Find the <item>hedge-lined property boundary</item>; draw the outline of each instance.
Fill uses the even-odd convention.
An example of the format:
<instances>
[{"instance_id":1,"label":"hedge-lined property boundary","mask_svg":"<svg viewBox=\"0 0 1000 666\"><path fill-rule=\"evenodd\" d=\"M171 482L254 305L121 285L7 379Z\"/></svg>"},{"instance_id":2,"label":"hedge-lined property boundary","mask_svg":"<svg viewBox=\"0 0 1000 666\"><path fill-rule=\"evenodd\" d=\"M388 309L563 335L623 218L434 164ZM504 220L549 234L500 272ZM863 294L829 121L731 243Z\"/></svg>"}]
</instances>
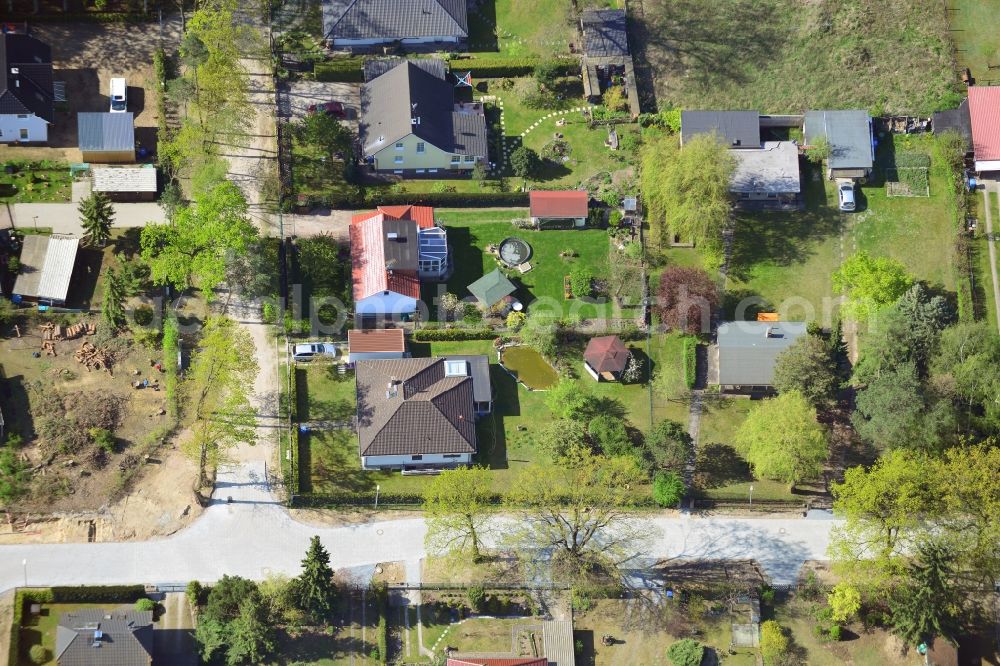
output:
<instances>
[{"instance_id":1,"label":"hedge-lined property boundary","mask_svg":"<svg viewBox=\"0 0 1000 666\"><path fill-rule=\"evenodd\" d=\"M691 389L695 388L697 381L697 355L698 341L690 337L685 337L683 343L683 350L684 364L685 380L687 388Z\"/></svg>"},{"instance_id":2,"label":"hedge-lined property boundary","mask_svg":"<svg viewBox=\"0 0 1000 666\"><path fill-rule=\"evenodd\" d=\"M23 588L16 591L14 600L13 619L10 630L10 637L8 657L8 663L13 665L19 663L20 651L19 638L25 609L29 604L74 603L132 603L146 596L144 585L114 585L112 586L90 586L35 588Z\"/></svg>"},{"instance_id":3,"label":"hedge-lined property boundary","mask_svg":"<svg viewBox=\"0 0 1000 666\"><path fill-rule=\"evenodd\" d=\"M345 491L317 494L308 493L293 496L290 501L290 506L296 508L374 507L376 490L369 491ZM392 492L380 491L378 495L378 507L388 509L413 509L421 506L424 499L420 492ZM658 508L651 495L632 498L626 506L632 509ZM494 493L489 499L489 503L498 506L502 504L504 497L499 493Z\"/></svg>"},{"instance_id":4,"label":"hedge-lined property boundary","mask_svg":"<svg viewBox=\"0 0 1000 666\"><path fill-rule=\"evenodd\" d=\"M426 328L415 330L413 334L413 340L419 342L453 341L488 340L498 338L498 333L491 329L486 328L482 329L464 329L460 328L450 329L445 329Z\"/></svg>"},{"instance_id":5,"label":"hedge-lined property boundary","mask_svg":"<svg viewBox=\"0 0 1000 666\"><path fill-rule=\"evenodd\" d=\"M28 14L16 14L4 16L4 21L8 22L49 23L78 23L82 22L93 23L150 23L158 20L157 14L153 13L92 12L77 12L71 13L42 15Z\"/></svg>"},{"instance_id":6,"label":"hedge-lined property boundary","mask_svg":"<svg viewBox=\"0 0 1000 666\"><path fill-rule=\"evenodd\" d=\"M308 197L302 205L327 207L335 209L357 209L374 207L380 205L425 205L441 207L527 207L529 202L529 194L525 192L461 192L395 193L377 189L365 190L358 189L354 192L332 194ZM297 204L294 199L289 198L286 205L292 207Z\"/></svg>"},{"instance_id":7,"label":"hedge-lined property boundary","mask_svg":"<svg viewBox=\"0 0 1000 666\"><path fill-rule=\"evenodd\" d=\"M317 81L326 82L336 82L359 83L364 82L364 57L349 57L347 58L339 58L328 61L318 62L314 65L314 74Z\"/></svg>"},{"instance_id":8,"label":"hedge-lined property boundary","mask_svg":"<svg viewBox=\"0 0 1000 666\"><path fill-rule=\"evenodd\" d=\"M559 75L568 76L579 74L580 61L573 58L560 58L549 60L532 57L473 57L458 57L447 61L451 70L456 72L472 71L474 78L496 78L530 76L542 62L552 62L556 64L556 70ZM364 82L364 56L351 56L315 63L314 74L317 81L359 83Z\"/></svg>"}]
</instances>

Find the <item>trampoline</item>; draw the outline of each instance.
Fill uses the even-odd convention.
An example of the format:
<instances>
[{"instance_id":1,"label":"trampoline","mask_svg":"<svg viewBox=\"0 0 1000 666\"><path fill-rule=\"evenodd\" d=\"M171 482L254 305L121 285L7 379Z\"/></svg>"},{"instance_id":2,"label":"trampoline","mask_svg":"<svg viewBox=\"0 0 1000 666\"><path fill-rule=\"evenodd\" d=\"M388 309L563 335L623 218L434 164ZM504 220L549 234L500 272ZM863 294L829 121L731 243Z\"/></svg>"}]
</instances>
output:
<instances>
[{"instance_id":1,"label":"trampoline","mask_svg":"<svg viewBox=\"0 0 1000 666\"><path fill-rule=\"evenodd\" d=\"M504 264L512 268L524 263L530 259L532 252L531 246L523 240L515 237L504 239L500 244L498 249L499 257Z\"/></svg>"}]
</instances>

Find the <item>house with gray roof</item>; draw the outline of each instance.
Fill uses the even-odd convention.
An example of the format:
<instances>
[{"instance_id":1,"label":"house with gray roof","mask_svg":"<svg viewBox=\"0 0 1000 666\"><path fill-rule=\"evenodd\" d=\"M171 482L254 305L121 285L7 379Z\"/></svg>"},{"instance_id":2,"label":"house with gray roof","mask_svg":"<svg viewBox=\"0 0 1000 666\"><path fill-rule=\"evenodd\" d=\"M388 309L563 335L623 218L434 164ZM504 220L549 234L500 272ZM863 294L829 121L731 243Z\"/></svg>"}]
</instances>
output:
<instances>
[{"instance_id":1,"label":"house with gray roof","mask_svg":"<svg viewBox=\"0 0 1000 666\"><path fill-rule=\"evenodd\" d=\"M479 102L455 103L453 86L442 77L409 61L402 62L363 85L361 92L361 115L359 133L364 158L372 170L400 175L441 177L466 174L478 163L485 163L488 153L486 121L483 105Z\"/></svg>"},{"instance_id":2,"label":"house with gray roof","mask_svg":"<svg viewBox=\"0 0 1000 666\"><path fill-rule=\"evenodd\" d=\"M78 238L65 236L28 234L24 238L21 250L19 274L16 278L11 298L16 302L28 301L51 305L64 305L68 294L80 242Z\"/></svg>"},{"instance_id":3,"label":"house with gray roof","mask_svg":"<svg viewBox=\"0 0 1000 666\"><path fill-rule=\"evenodd\" d=\"M717 331L717 341L711 352L710 357L714 372L710 372L710 383L719 384L722 391L739 393L768 391L772 389L775 365L778 355L793 344L797 339L807 334L807 325L803 322L747 321L734 321L721 324Z\"/></svg>"},{"instance_id":4,"label":"house with gray roof","mask_svg":"<svg viewBox=\"0 0 1000 666\"><path fill-rule=\"evenodd\" d=\"M466 42L469 32L466 0L329 0L323 3L324 30L328 44L336 49L370 50L381 45L398 44L406 46L439 46L439 50L454 50Z\"/></svg>"},{"instance_id":5,"label":"house with gray roof","mask_svg":"<svg viewBox=\"0 0 1000 666\"><path fill-rule=\"evenodd\" d=\"M700 134L716 134L732 149L752 149L761 147L760 126L760 114L756 111L681 111L681 144Z\"/></svg>"},{"instance_id":6,"label":"house with gray roof","mask_svg":"<svg viewBox=\"0 0 1000 666\"><path fill-rule=\"evenodd\" d=\"M475 391L472 365L464 359L431 358L358 361L356 366L357 424L361 462L364 469L397 469L444 468L470 464L477 449Z\"/></svg>"},{"instance_id":7,"label":"house with gray roof","mask_svg":"<svg viewBox=\"0 0 1000 666\"><path fill-rule=\"evenodd\" d=\"M860 110L829 110L825 111L808 111L804 117L804 138L807 145L814 144L823 137L829 146L829 154L827 160L827 178L842 178L859 179L868 177L871 173L874 161L874 141L871 118L867 111Z\"/></svg>"},{"instance_id":8,"label":"house with gray roof","mask_svg":"<svg viewBox=\"0 0 1000 666\"><path fill-rule=\"evenodd\" d=\"M54 105L55 99L51 50L48 45L29 35L6 32L0 36L0 137L0 143L33 142L46 142L48 138L48 127L54 120Z\"/></svg>"},{"instance_id":9,"label":"house with gray roof","mask_svg":"<svg viewBox=\"0 0 1000 666\"><path fill-rule=\"evenodd\" d=\"M125 607L117 610L86 609L63 613L60 617L56 632L55 660L58 666L150 666L152 662L154 636L152 611L138 611Z\"/></svg>"},{"instance_id":10,"label":"house with gray roof","mask_svg":"<svg viewBox=\"0 0 1000 666\"><path fill-rule=\"evenodd\" d=\"M760 148L748 149L732 149L728 152L735 158L735 168L731 178L729 190L734 195L737 204L743 207L793 209L800 208L802 204L798 145L790 141L766 141Z\"/></svg>"}]
</instances>

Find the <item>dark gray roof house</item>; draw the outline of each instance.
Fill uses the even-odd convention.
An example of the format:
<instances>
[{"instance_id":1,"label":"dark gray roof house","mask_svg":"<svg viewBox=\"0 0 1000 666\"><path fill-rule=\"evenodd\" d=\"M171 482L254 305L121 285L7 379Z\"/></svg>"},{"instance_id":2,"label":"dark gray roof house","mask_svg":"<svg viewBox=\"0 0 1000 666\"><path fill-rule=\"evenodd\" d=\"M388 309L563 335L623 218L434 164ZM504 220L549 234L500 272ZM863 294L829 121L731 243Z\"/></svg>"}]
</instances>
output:
<instances>
[{"instance_id":1,"label":"dark gray roof house","mask_svg":"<svg viewBox=\"0 0 1000 666\"><path fill-rule=\"evenodd\" d=\"M829 147L829 156L827 160L827 174L829 178L866 178L871 172L874 160L874 149L871 118L867 111L860 110L807 111L804 118L804 139L807 144L811 144L821 137L825 137Z\"/></svg>"},{"instance_id":2,"label":"dark gray roof house","mask_svg":"<svg viewBox=\"0 0 1000 666\"><path fill-rule=\"evenodd\" d=\"M54 119L54 88L51 50L48 45L28 35L7 33L0 36L0 68L4 74L0 78L0 143L16 141L47 141L47 128Z\"/></svg>"},{"instance_id":3,"label":"dark gray roof house","mask_svg":"<svg viewBox=\"0 0 1000 666\"><path fill-rule=\"evenodd\" d=\"M453 355L442 358L448 362L462 362L467 364L469 373L473 380L473 397L477 413L482 414L489 413L492 409L493 396L490 377L489 360L486 355Z\"/></svg>"},{"instance_id":4,"label":"dark gray roof house","mask_svg":"<svg viewBox=\"0 0 1000 666\"><path fill-rule=\"evenodd\" d=\"M966 152L971 154L973 145L971 118L968 97L961 102L958 108L941 111L933 113L932 126L935 134L950 131L956 132L962 137Z\"/></svg>"},{"instance_id":5,"label":"dark gray roof house","mask_svg":"<svg viewBox=\"0 0 1000 666\"><path fill-rule=\"evenodd\" d=\"M474 398L474 379L469 363L438 358L399 359L359 361L356 365L357 423L363 468L377 468L468 463L477 449Z\"/></svg>"},{"instance_id":6,"label":"dark gray roof house","mask_svg":"<svg viewBox=\"0 0 1000 666\"><path fill-rule=\"evenodd\" d=\"M406 58L391 56L389 57L375 57L365 58L363 68L365 82L371 81L388 72L407 60ZM410 63L439 79L445 80L448 72L447 64L443 59L433 57L410 58Z\"/></svg>"},{"instance_id":7,"label":"dark gray roof house","mask_svg":"<svg viewBox=\"0 0 1000 666\"><path fill-rule=\"evenodd\" d=\"M57 628L55 655L56 663L60 666L148 666L152 664L153 644L153 615L151 611L135 611L128 607L110 611L95 609L81 610L64 613L60 616Z\"/></svg>"},{"instance_id":8,"label":"dark gray roof house","mask_svg":"<svg viewBox=\"0 0 1000 666\"><path fill-rule=\"evenodd\" d=\"M110 163L135 161L135 143L134 120L132 112L88 112L77 114L78 122L78 143L84 162Z\"/></svg>"},{"instance_id":9,"label":"dark gray roof house","mask_svg":"<svg viewBox=\"0 0 1000 666\"><path fill-rule=\"evenodd\" d=\"M718 384L725 389L764 389L772 386L776 359L780 353L789 347L800 337L807 333L807 324L800 322L733 321L721 324L717 331L717 350Z\"/></svg>"},{"instance_id":10,"label":"dark gray roof house","mask_svg":"<svg viewBox=\"0 0 1000 666\"><path fill-rule=\"evenodd\" d=\"M605 9L584 11L581 16L581 23L583 30L583 40L584 52L587 57L623 57L630 54L627 37L627 23L625 11L620 9Z\"/></svg>"},{"instance_id":11,"label":"dark gray roof house","mask_svg":"<svg viewBox=\"0 0 1000 666\"><path fill-rule=\"evenodd\" d=\"M477 162L484 161L488 153L486 123L483 107L480 103L455 104L453 86L435 73L429 72L410 61L404 61L366 84L361 89L361 116L359 132L364 155L374 169L380 171L432 173L438 170L472 169Z\"/></svg>"},{"instance_id":12,"label":"dark gray roof house","mask_svg":"<svg viewBox=\"0 0 1000 666\"><path fill-rule=\"evenodd\" d=\"M682 111L681 118L681 144L699 134L707 134L714 133L720 136L731 148L761 148L759 112L753 111Z\"/></svg>"},{"instance_id":13,"label":"dark gray roof house","mask_svg":"<svg viewBox=\"0 0 1000 666\"><path fill-rule=\"evenodd\" d=\"M466 0L331 0L323 4L324 31L327 39L334 47L347 48L370 48L377 45L398 42L407 45L436 44L461 44L468 36L468 21Z\"/></svg>"}]
</instances>

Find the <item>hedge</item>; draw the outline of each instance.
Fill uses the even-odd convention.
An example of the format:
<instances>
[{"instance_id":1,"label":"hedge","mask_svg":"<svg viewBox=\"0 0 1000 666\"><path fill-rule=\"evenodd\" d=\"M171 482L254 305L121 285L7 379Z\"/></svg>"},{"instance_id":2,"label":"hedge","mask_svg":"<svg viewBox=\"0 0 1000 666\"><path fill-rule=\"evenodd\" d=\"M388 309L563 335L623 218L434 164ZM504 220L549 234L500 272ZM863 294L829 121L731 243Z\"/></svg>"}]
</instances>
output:
<instances>
[{"instance_id":1,"label":"hedge","mask_svg":"<svg viewBox=\"0 0 1000 666\"><path fill-rule=\"evenodd\" d=\"M119 585L117 586L94 586L31 588L18 589L15 594L12 624L11 622L8 658L8 664L18 664L20 655L19 638L25 609L29 604L74 603L132 603L145 596L144 585Z\"/></svg>"},{"instance_id":2,"label":"hedge","mask_svg":"<svg viewBox=\"0 0 1000 666\"><path fill-rule=\"evenodd\" d=\"M525 192L474 192L400 193L377 189L372 190L309 196L305 197L301 204L307 206L316 206L351 210L374 207L380 205L425 205L443 207L527 207L529 203L529 194ZM284 200L284 205L289 211L296 206L298 200L294 197L289 197Z\"/></svg>"},{"instance_id":3,"label":"hedge","mask_svg":"<svg viewBox=\"0 0 1000 666\"><path fill-rule=\"evenodd\" d=\"M78 23L82 22L95 23L150 23L158 20L157 15L152 13L146 14L138 13L102 12L76 12L74 13L63 13L46 15L26 14L16 14L5 16L3 21L14 22L47 23Z\"/></svg>"},{"instance_id":4,"label":"hedge","mask_svg":"<svg viewBox=\"0 0 1000 666\"><path fill-rule=\"evenodd\" d=\"M290 497L290 506L294 508L307 508L374 507L376 492L372 491L343 491L331 493L316 494L308 493ZM423 493L410 491L381 491L378 495L380 508L419 508L423 502ZM628 499L627 508L656 508L657 506L651 495L638 494ZM489 499L489 503L499 505L504 501L504 495L495 492Z\"/></svg>"},{"instance_id":5,"label":"hedge","mask_svg":"<svg viewBox=\"0 0 1000 666\"><path fill-rule=\"evenodd\" d=\"M372 584L372 590L374 594L376 607L379 614L379 620L377 628L377 646L379 654L378 662L382 664L388 664L388 634L387 617L389 612L387 587L385 582L377 582Z\"/></svg>"},{"instance_id":6,"label":"hedge","mask_svg":"<svg viewBox=\"0 0 1000 666\"><path fill-rule=\"evenodd\" d=\"M540 58L526 57L474 57L452 59L449 63L451 71L471 71L475 78L494 78L528 76L532 75L536 67L544 61ZM578 74L580 69L580 63L577 59L567 58L554 59L558 66L558 73L564 76Z\"/></svg>"},{"instance_id":7,"label":"hedge","mask_svg":"<svg viewBox=\"0 0 1000 666\"><path fill-rule=\"evenodd\" d=\"M179 335L176 318L171 315L165 318L163 326L162 347L165 391L168 405L168 411L172 417L176 417L178 410L178 398L177 394L178 374Z\"/></svg>"},{"instance_id":8,"label":"hedge","mask_svg":"<svg viewBox=\"0 0 1000 666\"><path fill-rule=\"evenodd\" d=\"M693 389L697 382L697 350L698 344L696 339L691 337L685 337L683 343L685 381L688 389Z\"/></svg>"},{"instance_id":9,"label":"hedge","mask_svg":"<svg viewBox=\"0 0 1000 666\"><path fill-rule=\"evenodd\" d=\"M328 82L339 82L360 83L364 82L364 71L363 67L364 59L360 57L352 57L350 58L340 58L329 61L319 62L314 65L314 73L317 81Z\"/></svg>"},{"instance_id":10,"label":"hedge","mask_svg":"<svg viewBox=\"0 0 1000 666\"><path fill-rule=\"evenodd\" d=\"M435 329L429 328L415 330L413 334L413 340L420 342L451 341L488 340L494 339L499 335L491 329L469 329L463 328L441 329Z\"/></svg>"}]
</instances>

